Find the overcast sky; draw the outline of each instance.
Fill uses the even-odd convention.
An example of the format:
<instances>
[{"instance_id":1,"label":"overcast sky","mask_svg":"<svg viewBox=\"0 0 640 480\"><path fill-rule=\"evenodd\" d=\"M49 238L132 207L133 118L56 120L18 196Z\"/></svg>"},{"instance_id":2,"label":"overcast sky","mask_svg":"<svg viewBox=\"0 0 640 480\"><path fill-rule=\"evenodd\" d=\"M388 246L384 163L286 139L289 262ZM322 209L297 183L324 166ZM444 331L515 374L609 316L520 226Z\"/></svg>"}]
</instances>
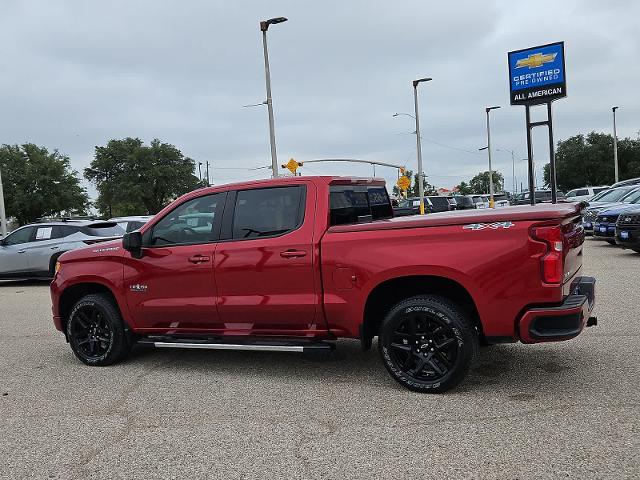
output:
<instances>
[{"instance_id":1,"label":"overcast sky","mask_svg":"<svg viewBox=\"0 0 640 480\"><path fill-rule=\"evenodd\" d=\"M611 132L611 106L618 105L618 135L636 137L640 128L640 29L640 1L561 1L514 2L470 1L429 2L425 1L220 1L209 0L43 1L3 0L0 5L0 58L2 62L0 124L0 143L32 142L70 155L74 169L81 171L91 161L95 147L113 138L139 137L148 142L155 137L175 145L195 161L211 161L214 184L269 176L269 171L248 169L270 164L267 107L241 108L265 99L260 19L286 15L289 21L268 30L279 161L335 157L374 159L417 168L413 118L391 116L396 112L413 113L412 79L429 76L434 80L419 88L425 171L431 184L450 187L487 168L486 152L477 152L486 142L484 106L503 105L492 116L493 149L515 150L516 160L526 157L525 107L509 107L507 51L565 40L568 97L553 103L556 140L593 130ZM369 165L322 164L303 166L304 174L373 175ZM495 151L494 164L511 185L511 153ZM548 161L545 129L535 133L535 152L539 165ZM377 167L376 174L394 182L396 171ZM516 177L525 183L526 162L516 162Z\"/></svg>"}]
</instances>

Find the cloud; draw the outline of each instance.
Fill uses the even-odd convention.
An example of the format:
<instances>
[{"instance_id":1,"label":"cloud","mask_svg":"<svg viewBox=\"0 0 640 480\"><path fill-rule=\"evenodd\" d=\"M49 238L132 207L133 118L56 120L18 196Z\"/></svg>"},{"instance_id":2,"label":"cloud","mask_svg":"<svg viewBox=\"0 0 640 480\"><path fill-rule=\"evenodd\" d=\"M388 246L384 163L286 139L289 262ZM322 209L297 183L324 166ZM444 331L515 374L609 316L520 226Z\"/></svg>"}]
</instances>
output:
<instances>
[{"instance_id":1,"label":"cloud","mask_svg":"<svg viewBox=\"0 0 640 480\"><path fill-rule=\"evenodd\" d=\"M434 77L431 83L419 86L425 170L432 184L449 187L487 168L486 154L476 150L486 144L484 106L498 104L504 108L492 113L492 142L495 148L516 151L517 160L526 156L524 108L509 106L506 54L510 50L561 40L566 42L568 97L554 104L555 138L561 140L577 133L611 129L610 106L619 105L619 135L636 137L640 107L634 79L640 78L640 41L636 24L640 9L636 2L541 2L535 3L453 1L444 3L414 1L287 2L138 1L87 2L73 0L54 2L4 2L0 25L0 42L5 74L0 79L2 102L2 143L32 142L67 153L78 171L90 163L95 145L104 145L109 139L136 135L148 141L156 137L175 145L197 161L211 161L214 182L236 181L268 175L268 171L248 169L270 164L267 115L265 107L241 108L264 99L264 76L259 20L284 14L291 20L268 31L279 159L283 164L289 158L350 157L374 159L416 167L414 127L411 117L392 117L393 112L413 112L411 80L424 76ZM303 167L303 173L372 175L372 167L329 163ZM511 154L495 151L494 164L511 183ZM539 166L547 161L545 131L536 131L534 148ZM397 172L379 167L375 172L393 182ZM517 161L517 177L525 182L525 163Z\"/></svg>"}]
</instances>

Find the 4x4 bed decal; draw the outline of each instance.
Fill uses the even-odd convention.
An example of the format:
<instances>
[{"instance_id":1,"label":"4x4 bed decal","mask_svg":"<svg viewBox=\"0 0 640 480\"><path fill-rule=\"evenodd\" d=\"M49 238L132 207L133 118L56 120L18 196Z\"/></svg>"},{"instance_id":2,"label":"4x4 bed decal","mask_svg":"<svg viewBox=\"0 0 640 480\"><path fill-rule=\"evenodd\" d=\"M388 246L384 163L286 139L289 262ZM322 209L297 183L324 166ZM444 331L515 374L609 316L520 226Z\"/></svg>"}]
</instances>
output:
<instances>
[{"instance_id":1,"label":"4x4 bed decal","mask_svg":"<svg viewBox=\"0 0 640 480\"><path fill-rule=\"evenodd\" d=\"M507 229L515 225L512 221L507 221L505 222L496 222L488 224L484 223L477 223L465 225L463 228L473 230L483 230L488 228L495 230L502 228Z\"/></svg>"}]
</instances>

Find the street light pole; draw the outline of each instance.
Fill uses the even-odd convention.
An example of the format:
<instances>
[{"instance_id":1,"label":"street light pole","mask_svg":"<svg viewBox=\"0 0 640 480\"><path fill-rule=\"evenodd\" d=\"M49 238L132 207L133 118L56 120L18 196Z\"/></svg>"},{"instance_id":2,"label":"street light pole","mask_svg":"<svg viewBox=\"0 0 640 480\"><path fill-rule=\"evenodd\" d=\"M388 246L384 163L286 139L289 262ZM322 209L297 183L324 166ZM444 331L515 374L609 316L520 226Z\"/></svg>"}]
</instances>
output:
<instances>
[{"instance_id":1,"label":"street light pole","mask_svg":"<svg viewBox=\"0 0 640 480\"><path fill-rule=\"evenodd\" d=\"M274 119L272 100L271 87L270 70L268 57L267 38L267 31L270 25L280 23L287 21L287 18L283 17L278 17L263 21L260 22L260 28L262 32L263 48L265 68L266 94L267 95L266 102L268 110L270 137L270 142L272 166L272 177L278 177L278 166L276 150Z\"/></svg>"},{"instance_id":2,"label":"street light pole","mask_svg":"<svg viewBox=\"0 0 640 480\"><path fill-rule=\"evenodd\" d=\"M617 143L616 120L616 110L619 108L616 106L612 107L613 119L613 131L614 153L615 179L616 184L619 180L619 173L618 158Z\"/></svg>"},{"instance_id":3,"label":"street light pole","mask_svg":"<svg viewBox=\"0 0 640 480\"><path fill-rule=\"evenodd\" d=\"M7 234L7 225L4 198L3 188L1 174L0 170L0 231L2 235L2 238L5 238Z\"/></svg>"},{"instance_id":4,"label":"street light pole","mask_svg":"<svg viewBox=\"0 0 640 480\"><path fill-rule=\"evenodd\" d=\"M417 147L418 167L418 184L420 203L420 214L424 215L425 211L424 202L424 176L421 146L421 140L419 122L418 104L417 87L419 83L430 81L433 79L429 78L421 78L423 79L414 80L412 83L414 91L414 108L415 114L416 136Z\"/></svg>"},{"instance_id":5,"label":"street light pole","mask_svg":"<svg viewBox=\"0 0 640 480\"><path fill-rule=\"evenodd\" d=\"M494 192L493 173L492 166L491 147L490 124L490 111L495 109L499 109L500 106L485 107L486 116L487 138L487 146L489 166L489 185L490 193L490 208L494 208Z\"/></svg>"},{"instance_id":6,"label":"street light pole","mask_svg":"<svg viewBox=\"0 0 640 480\"><path fill-rule=\"evenodd\" d=\"M202 174L201 170L202 162L199 162L198 164L199 180L202 181Z\"/></svg>"}]
</instances>

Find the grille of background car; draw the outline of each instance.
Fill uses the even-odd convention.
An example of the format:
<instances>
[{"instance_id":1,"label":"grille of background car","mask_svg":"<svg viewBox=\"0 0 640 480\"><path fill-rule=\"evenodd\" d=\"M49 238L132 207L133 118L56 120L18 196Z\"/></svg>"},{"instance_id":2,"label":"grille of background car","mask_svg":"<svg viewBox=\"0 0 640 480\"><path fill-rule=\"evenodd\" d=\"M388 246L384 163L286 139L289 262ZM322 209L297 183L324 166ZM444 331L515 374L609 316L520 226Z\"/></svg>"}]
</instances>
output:
<instances>
[{"instance_id":1,"label":"grille of background car","mask_svg":"<svg viewBox=\"0 0 640 480\"><path fill-rule=\"evenodd\" d=\"M626 215L625 216L624 214L619 216L618 220L617 225L640 225L640 214Z\"/></svg>"},{"instance_id":2,"label":"grille of background car","mask_svg":"<svg viewBox=\"0 0 640 480\"><path fill-rule=\"evenodd\" d=\"M609 223L613 223L617 220L618 216L619 215L614 215L610 214L608 215L604 215L598 216L596 222L599 223L604 223L602 222Z\"/></svg>"},{"instance_id":3,"label":"grille of background car","mask_svg":"<svg viewBox=\"0 0 640 480\"><path fill-rule=\"evenodd\" d=\"M587 211L584 215L584 221L593 222L597 216L597 211Z\"/></svg>"}]
</instances>

